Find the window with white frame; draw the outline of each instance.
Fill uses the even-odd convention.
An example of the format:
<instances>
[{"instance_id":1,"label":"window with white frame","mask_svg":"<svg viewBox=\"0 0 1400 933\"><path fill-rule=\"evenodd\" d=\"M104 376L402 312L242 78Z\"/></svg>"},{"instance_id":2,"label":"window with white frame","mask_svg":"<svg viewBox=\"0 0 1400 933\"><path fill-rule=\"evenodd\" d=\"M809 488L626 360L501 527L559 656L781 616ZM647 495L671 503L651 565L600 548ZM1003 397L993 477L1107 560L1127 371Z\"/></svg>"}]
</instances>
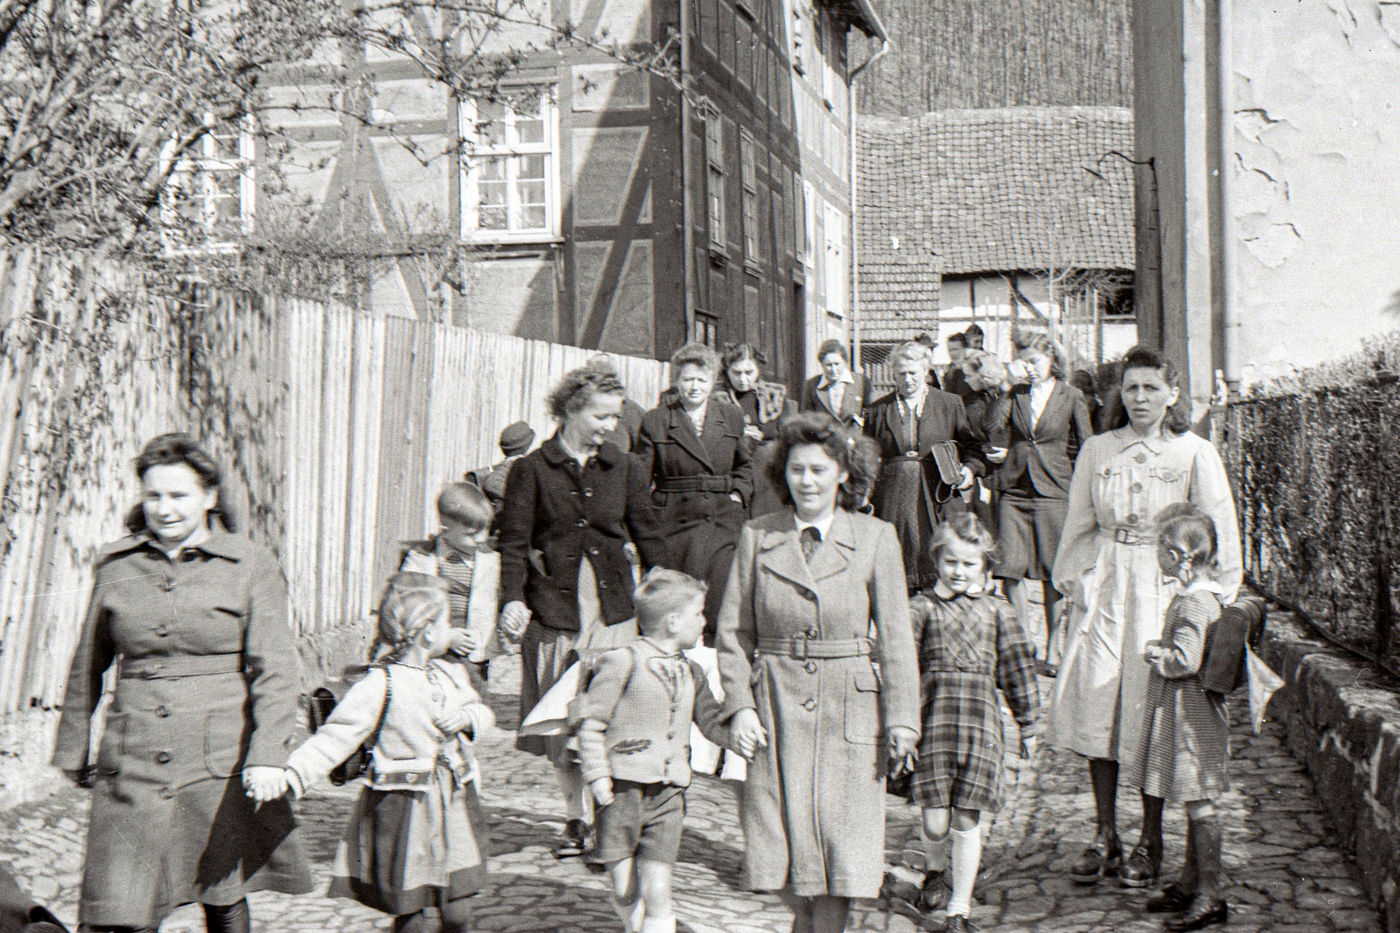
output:
<instances>
[{"instance_id":1,"label":"window with white frame","mask_svg":"<svg viewBox=\"0 0 1400 933\"><path fill-rule=\"evenodd\" d=\"M803 180L802 185L803 196L801 218L802 229L801 250L801 258L804 264L809 267L814 266L816 254L815 245L817 241L816 220L820 205L813 186L810 182Z\"/></svg>"},{"instance_id":2,"label":"window with white frame","mask_svg":"<svg viewBox=\"0 0 1400 933\"><path fill-rule=\"evenodd\" d=\"M459 130L464 148L461 191L462 238L474 241L498 242L552 240L560 235L559 148L558 114L552 86L508 95L502 100L462 100L459 107Z\"/></svg>"},{"instance_id":3,"label":"window with white frame","mask_svg":"<svg viewBox=\"0 0 1400 933\"><path fill-rule=\"evenodd\" d=\"M741 166L742 210L744 260L746 264L758 266L762 259L762 248L759 238L760 223L759 210L759 194L755 153L756 145L753 139L745 133L740 138Z\"/></svg>"},{"instance_id":4,"label":"window with white frame","mask_svg":"<svg viewBox=\"0 0 1400 933\"><path fill-rule=\"evenodd\" d=\"M829 313L842 316L846 313L849 269L846 260L846 227L844 215L832 205L826 205L824 218L825 252L823 271L824 275L825 304Z\"/></svg>"},{"instance_id":5,"label":"window with white frame","mask_svg":"<svg viewBox=\"0 0 1400 933\"><path fill-rule=\"evenodd\" d=\"M251 118L233 122L216 121L211 114L205 120L206 131L183 152L176 155L173 142L162 157L169 174L161 198L162 239L170 252L236 250L241 237L251 233L256 190L255 175L255 136Z\"/></svg>"},{"instance_id":6,"label":"window with white frame","mask_svg":"<svg viewBox=\"0 0 1400 933\"><path fill-rule=\"evenodd\" d=\"M726 243L725 188L726 173L722 120L717 111L711 108L705 114L705 136L708 218L710 247L722 250Z\"/></svg>"}]
</instances>

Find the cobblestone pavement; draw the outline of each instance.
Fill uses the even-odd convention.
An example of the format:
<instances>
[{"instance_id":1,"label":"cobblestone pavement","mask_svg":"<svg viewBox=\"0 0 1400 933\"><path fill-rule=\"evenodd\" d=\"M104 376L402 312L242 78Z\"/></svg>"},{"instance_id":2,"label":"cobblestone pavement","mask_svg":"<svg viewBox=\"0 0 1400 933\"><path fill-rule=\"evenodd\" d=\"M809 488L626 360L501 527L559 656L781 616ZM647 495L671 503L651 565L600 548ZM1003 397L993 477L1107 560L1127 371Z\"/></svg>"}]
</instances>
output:
<instances>
[{"instance_id":1,"label":"cobblestone pavement","mask_svg":"<svg viewBox=\"0 0 1400 933\"><path fill-rule=\"evenodd\" d=\"M1353 862L1330 842L1312 782L1281 744L1278 727L1270 724L1255 738L1238 715L1243 704L1236 699L1231 790L1222 805L1232 933L1380 930L1377 914L1364 898ZM1160 931L1160 921L1140 913L1146 894L1108 882L1086 887L1073 884L1064 873L1090 838L1093 808L1085 764L1074 756L1042 748L1033 769L1023 772L990 833L974 917L985 929L1003 931ZM490 814L495 851L489 888L477 898L475 929L498 933L564 930L612 933L620 927L607 904L605 880L574 859L556 862L548 851L563 819L550 772L542 760L514 752L511 733L503 731L483 741L482 794ZM765 933L789 928L777 897L751 894L738 889L742 842L731 791L714 780L697 779L689 794L689 815L674 884L681 927L700 933ZM43 801L0 814L0 863L9 863L23 886L70 924L75 917L87 808L85 793L68 787ZM255 926L261 933L388 930L388 918L348 901L261 893L250 897ZM322 786L298 804L319 889L323 891L336 841L355 791ZM914 923L875 902L858 902L851 930L913 932ZM513 694L519 668L507 660L493 676L494 703L505 727L516 722ZM889 800L889 842L893 860L916 825L914 809ZM1174 872L1182 851L1184 819L1178 808L1168 812L1166 865ZM193 933L204 930L197 908L186 907L165 921L163 933ZM1120 805L1120 831L1130 839L1138 805L1126 793Z\"/></svg>"}]
</instances>

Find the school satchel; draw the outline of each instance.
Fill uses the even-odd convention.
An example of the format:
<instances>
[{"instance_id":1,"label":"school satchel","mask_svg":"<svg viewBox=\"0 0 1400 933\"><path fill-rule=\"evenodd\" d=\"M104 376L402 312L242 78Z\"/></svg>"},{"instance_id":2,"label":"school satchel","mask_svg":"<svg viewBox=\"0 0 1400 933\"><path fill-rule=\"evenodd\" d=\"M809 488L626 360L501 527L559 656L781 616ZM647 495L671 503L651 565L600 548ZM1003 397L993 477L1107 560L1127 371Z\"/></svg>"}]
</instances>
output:
<instances>
[{"instance_id":1,"label":"school satchel","mask_svg":"<svg viewBox=\"0 0 1400 933\"><path fill-rule=\"evenodd\" d=\"M931 446L930 454L939 479L939 487L935 497L940 502L944 502L952 498L958 485L962 482L962 465L955 442L948 440L935 443Z\"/></svg>"},{"instance_id":2,"label":"school satchel","mask_svg":"<svg viewBox=\"0 0 1400 933\"><path fill-rule=\"evenodd\" d=\"M1230 693L1247 681L1247 648L1256 649L1265 627L1267 610L1265 601L1258 597L1246 596L1223 608L1221 615L1211 628L1207 636L1200 676L1203 689L1224 695Z\"/></svg>"},{"instance_id":3,"label":"school satchel","mask_svg":"<svg viewBox=\"0 0 1400 933\"><path fill-rule=\"evenodd\" d=\"M363 743L344 761L329 772L328 779L333 786L342 786L361 777L369 770L373 748L377 744L392 693L392 682L386 667L386 688L385 697L375 729L369 738ZM325 723L338 703L359 678L330 681L312 692L308 708L309 724L313 735Z\"/></svg>"}]
</instances>

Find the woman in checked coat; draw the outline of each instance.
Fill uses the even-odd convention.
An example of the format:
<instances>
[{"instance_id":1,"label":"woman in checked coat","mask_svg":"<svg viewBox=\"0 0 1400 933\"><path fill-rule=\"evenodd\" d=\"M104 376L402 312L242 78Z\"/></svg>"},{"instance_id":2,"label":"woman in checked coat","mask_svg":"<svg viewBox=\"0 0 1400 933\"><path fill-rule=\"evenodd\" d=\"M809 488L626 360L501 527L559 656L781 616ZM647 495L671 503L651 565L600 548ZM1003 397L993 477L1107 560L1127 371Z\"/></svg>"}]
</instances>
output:
<instances>
[{"instance_id":1,"label":"woman in checked coat","mask_svg":"<svg viewBox=\"0 0 1400 933\"><path fill-rule=\"evenodd\" d=\"M743 790L744 880L751 890L782 891L794 912L796 933L838 933L845 928L852 897L876 897L882 883L884 847L884 783L888 755L901 760L915 749L919 730L918 673L898 540L889 524L847 509L861 499L873 470L868 442L854 438L826 415L802 412L783 421L769 477L791 507L758 518L744 525L723 604L717 646L725 709L737 748L751 758Z\"/></svg>"},{"instance_id":2,"label":"woman in checked coat","mask_svg":"<svg viewBox=\"0 0 1400 933\"><path fill-rule=\"evenodd\" d=\"M269 551L211 521L218 511L219 467L186 435L173 433L150 441L135 462L144 497L129 522L135 534L107 546L98 561L87 620L71 667L53 761L75 779L89 770L90 718L101 696L103 674L115 665L118 677L97 760L79 916L83 929L154 931L169 911L188 902L202 903L208 931L246 933L250 928L245 892L264 889L303 894L312 887L288 802L271 798L286 760L295 722L298 678L283 575Z\"/></svg>"}]
</instances>

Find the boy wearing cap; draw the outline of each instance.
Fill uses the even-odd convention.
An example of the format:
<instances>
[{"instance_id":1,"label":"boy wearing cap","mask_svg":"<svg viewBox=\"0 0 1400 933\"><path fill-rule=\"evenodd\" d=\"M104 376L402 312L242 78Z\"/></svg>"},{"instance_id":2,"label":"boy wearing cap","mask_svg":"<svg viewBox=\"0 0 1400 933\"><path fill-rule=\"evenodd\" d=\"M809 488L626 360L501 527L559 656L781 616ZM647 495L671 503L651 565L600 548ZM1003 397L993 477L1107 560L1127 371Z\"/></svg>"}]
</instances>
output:
<instances>
[{"instance_id":1,"label":"boy wearing cap","mask_svg":"<svg viewBox=\"0 0 1400 933\"><path fill-rule=\"evenodd\" d=\"M495 465L474 470L467 474L466 479L476 485L486 494L494 510L498 513L503 501L507 476L513 463L530 450L536 435L534 430L525 421L517 421L507 426L500 434L499 445L505 459Z\"/></svg>"}]
</instances>

